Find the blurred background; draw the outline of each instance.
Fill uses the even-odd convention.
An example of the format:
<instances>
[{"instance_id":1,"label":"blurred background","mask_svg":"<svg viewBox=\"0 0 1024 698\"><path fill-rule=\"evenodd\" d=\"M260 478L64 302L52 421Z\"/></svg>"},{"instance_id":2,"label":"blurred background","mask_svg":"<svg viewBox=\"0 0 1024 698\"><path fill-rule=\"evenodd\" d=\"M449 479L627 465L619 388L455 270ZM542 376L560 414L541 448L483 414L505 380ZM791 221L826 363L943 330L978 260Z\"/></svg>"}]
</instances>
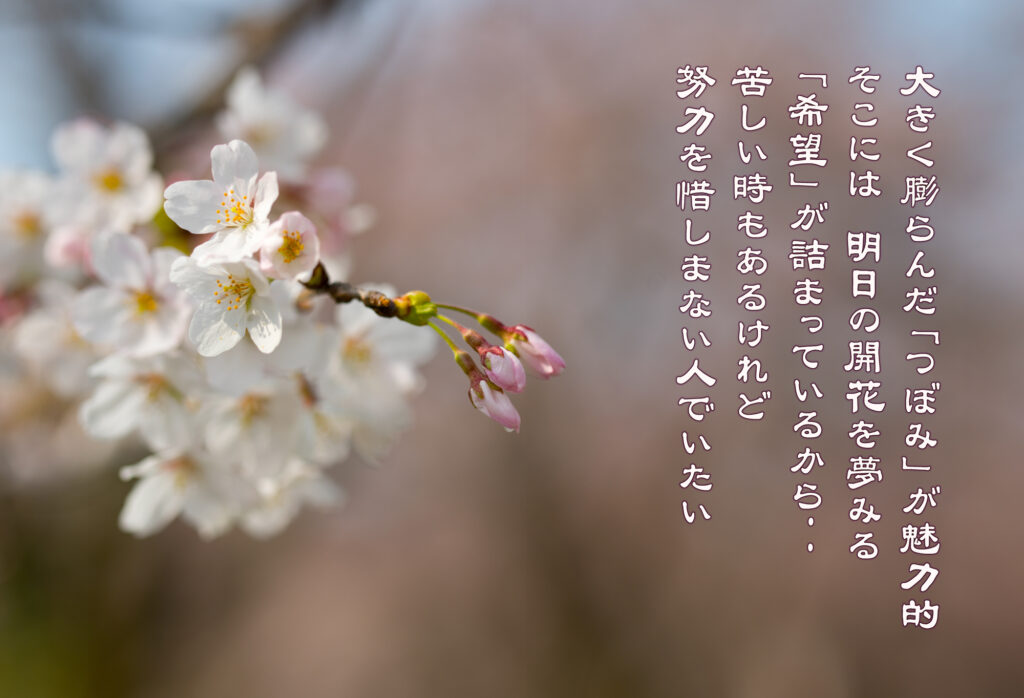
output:
<instances>
[{"instance_id":1,"label":"blurred background","mask_svg":"<svg viewBox=\"0 0 1024 698\"><path fill-rule=\"evenodd\" d=\"M462 374L441 356L429 366L414 425L378 470L351 461L335 472L350 496L343 510L304 513L282 536L261 543L236 533L206 544L182 523L141 542L118 531L115 520L128 487L111 468L48 479L42 458L32 484L0 483L0 696L720 696L747 698L1024 695L1024 527L1021 514L1022 256L1019 212L1024 12L1018 2L629 2L441 0L187 0L147 3L112 0L5 0L0 6L0 163L49 168L48 137L56 123L81 114L137 122L151 134L163 173L187 167L202 175L224 89L242 64L257 64L268 82L325 115L333 130L321 163L347 167L378 214L378 226L355 243L355 281L386 281L534 326L564 355L569 368L557 381L533 383L519 400L523 434L510 436L468 407ZM687 527L680 516L683 413L674 379L693 361L679 342L683 216L673 206L674 182L688 176L677 155L690 138L675 133L686 105L675 97L677 66L708 65L720 84L702 100L722 115L703 140L716 156L708 175L720 192L709 216L715 316L704 324L716 345L700 365L719 377L718 410L700 426L714 448L699 463L714 475L714 490L703 497L714 518ZM914 248L904 234L902 151L922 141L904 125L903 75L919 64L935 74L934 171L943 190L931 210L937 238L922 246L935 268L942 346L937 350L938 412L927 420L940 440L930 476L898 472L906 424L901 389L916 382L903 361L913 323L900 309ZM742 422L735 413L736 322L751 317L735 306L738 205L728 200L736 159L740 98L727 81L737 68L761 64L777 81L758 104L769 124L756 138L770 158L762 170L777 186L763 210L777 225L762 242L771 263L765 320L775 327L760 350L777 396L763 422ZM882 553L870 562L854 558L845 471L851 451L844 391L850 266L843 255L846 229L883 231L879 295L886 411L878 421L886 479L869 492L884 518L873 526ZM826 392L822 507L811 530L794 501L793 376L809 377L790 352L800 313L791 298L787 224L803 202L831 201L828 224L807 234L833 242L827 273L823 366L814 377ZM861 207L846 196L852 67L868 64L883 77L875 96L885 197ZM799 130L784 114L800 90L799 72L830 73L824 135L830 166L810 198L785 187L790 136ZM902 592L909 560L897 553L908 491L941 484L939 507L926 514L942 541L938 580L926 595ZM937 629L901 628L900 604L914 596L942 605Z\"/></svg>"}]
</instances>

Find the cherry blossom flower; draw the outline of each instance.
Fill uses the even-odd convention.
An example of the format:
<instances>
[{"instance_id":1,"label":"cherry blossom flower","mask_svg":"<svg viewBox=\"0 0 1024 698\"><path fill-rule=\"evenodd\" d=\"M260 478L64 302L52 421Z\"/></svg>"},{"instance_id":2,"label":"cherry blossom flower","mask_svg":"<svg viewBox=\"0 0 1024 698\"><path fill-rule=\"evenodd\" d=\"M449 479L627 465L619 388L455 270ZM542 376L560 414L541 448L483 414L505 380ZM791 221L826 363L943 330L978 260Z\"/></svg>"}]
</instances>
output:
<instances>
[{"instance_id":1,"label":"cherry blossom flower","mask_svg":"<svg viewBox=\"0 0 1024 698\"><path fill-rule=\"evenodd\" d=\"M213 180L195 180L175 182L166 188L164 209L168 216L181 227L194 234L214 234L212 238L196 247L192 255L198 261L205 263L224 261L236 262L258 251L269 228L269 212L279 193L276 172L267 172L257 180L259 169L257 158L252 148L242 140L234 140L229 143L215 146L211 152Z\"/></svg>"},{"instance_id":2,"label":"cherry blossom flower","mask_svg":"<svg viewBox=\"0 0 1024 698\"><path fill-rule=\"evenodd\" d=\"M114 355L102 360L90 369L90 373L101 381L93 393L80 407L80 419L87 432L100 439L114 439L123 437L137 429L145 441L155 450L170 448L191 441L194 419L187 403L188 396L197 392L201 385L201 377L194 362L179 354L166 354L160 356L135 359Z\"/></svg>"},{"instance_id":3,"label":"cherry blossom flower","mask_svg":"<svg viewBox=\"0 0 1024 698\"><path fill-rule=\"evenodd\" d=\"M56 185L49 177L37 172L11 172L0 173L0 286L9 287L30 282L39 277L43 270L43 250L45 242L58 217L53 201Z\"/></svg>"},{"instance_id":4,"label":"cherry blossom flower","mask_svg":"<svg viewBox=\"0 0 1024 698\"><path fill-rule=\"evenodd\" d=\"M433 334L414 326L379 316L364 306L353 303L337 307L336 315L338 330L325 378L324 398L352 420L353 445L362 457L372 463L383 456L399 432L406 428L411 419L406 397L418 391L423 384L417 367L433 356L436 344ZM396 292L390 286L368 286L391 296Z\"/></svg>"},{"instance_id":5,"label":"cherry blossom flower","mask_svg":"<svg viewBox=\"0 0 1024 698\"><path fill-rule=\"evenodd\" d=\"M51 279L40 284L36 289L40 302L39 306L20 319L14 330L14 349L26 363L33 373L58 394L65 397L77 397L88 391L93 382L88 373L89 368L99 356L95 347L77 332L72 321L70 307L76 291L64 282Z\"/></svg>"},{"instance_id":6,"label":"cherry blossom flower","mask_svg":"<svg viewBox=\"0 0 1024 698\"><path fill-rule=\"evenodd\" d=\"M257 71L249 66L240 71L227 92L227 110L218 116L217 126L225 138L239 138L249 143L267 168L278 171L283 179L300 180L304 177L309 160L319 152L326 141L327 128L320 116L303 108L285 94L265 87Z\"/></svg>"},{"instance_id":7,"label":"cherry blossom flower","mask_svg":"<svg viewBox=\"0 0 1024 698\"><path fill-rule=\"evenodd\" d=\"M247 332L255 345L262 353L270 353L279 345L282 335L282 319L280 311L270 293L269 283L252 259L201 266L192 257L176 259L171 268L170 279L187 293L197 305L189 327L189 336L200 355L209 357L216 356L234 347Z\"/></svg>"},{"instance_id":8,"label":"cherry blossom flower","mask_svg":"<svg viewBox=\"0 0 1024 698\"><path fill-rule=\"evenodd\" d=\"M203 538L208 539L221 534L229 528L237 516L238 507L231 496L233 473L209 454L197 449L184 449L180 448L151 455L135 465L123 467L119 472L123 480L138 479L122 507L119 519L121 529L140 537L151 535L166 527L173 519L180 515L197 529Z\"/></svg>"},{"instance_id":9,"label":"cherry blossom flower","mask_svg":"<svg viewBox=\"0 0 1024 698\"><path fill-rule=\"evenodd\" d=\"M209 386L217 392L238 396L253 390L272 390L279 380L291 380L297 372L313 377L322 375L331 350L334 333L331 328L313 319L310 314L298 312L295 308L296 298L303 289L301 284L285 281L275 281L270 286L270 293L281 313L282 321L282 341L272 353L264 354L250 342L241 342L230 351L214 357L206 357L203 362Z\"/></svg>"},{"instance_id":10,"label":"cherry blossom flower","mask_svg":"<svg viewBox=\"0 0 1024 698\"><path fill-rule=\"evenodd\" d=\"M260 250L260 268L268 277L276 279L307 279L319 260L319 241L314 224L307 218L297 211L291 211L284 214L271 226Z\"/></svg>"},{"instance_id":11,"label":"cherry blossom flower","mask_svg":"<svg viewBox=\"0 0 1024 698\"><path fill-rule=\"evenodd\" d=\"M87 288L75 300L71 309L75 327L82 336L93 343L109 346L114 352L130 356L151 356L176 348L184 336L191 314L191 307L184 295L170 280L170 269L176 260L183 258L182 253L171 248L159 248L149 252L141 238L121 233L109 233L96 237L91 247L91 264L95 274L106 285Z\"/></svg>"},{"instance_id":12,"label":"cherry blossom flower","mask_svg":"<svg viewBox=\"0 0 1024 698\"><path fill-rule=\"evenodd\" d=\"M52 139L53 154L61 172L68 219L97 228L130 229L132 225L149 221L159 209L162 178L151 170L153 158L147 135L136 126L121 122L106 128L88 119L80 119L58 127Z\"/></svg>"},{"instance_id":13,"label":"cherry blossom flower","mask_svg":"<svg viewBox=\"0 0 1024 698\"><path fill-rule=\"evenodd\" d=\"M238 462L245 473L253 478L275 480L280 476L290 457L296 452L299 433L297 429L300 412L299 398L293 383L280 382L271 389L254 390L240 396L211 395L207 397L200 411L199 419L202 424L204 443L213 454Z\"/></svg>"},{"instance_id":14,"label":"cherry blossom flower","mask_svg":"<svg viewBox=\"0 0 1024 698\"><path fill-rule=\"evenodd\" d=\"M312 382L300 374L295 377L303 387L303 407L297 419L297 454L317 465L328 466L343 460L350 454L350 446L359 427L359 420L353 419L334 401L324 400L318 393ZM379 455L375 448L366 450ZM367 445L361 440L358 449ZM363 433L359 432L362 440Z\"/></svg>"},{"instance_id":15,"label":"cherry blossom flower","mask_svg":"<svg viewBox=\"0 0 1024 698\"><path fill-rule=\"evenodd\" d=\"M292 521L304 505L309 504L319 508L324 508L339 505L344 499L342 491L316 468L312 467L298 459L291 459L282 477L278 482L262 481L257 487L260 497L258 502L247 507L239 521L239 525L247 533L257 538L265 538L277 534Z\"/></svg>"}]
</instances>

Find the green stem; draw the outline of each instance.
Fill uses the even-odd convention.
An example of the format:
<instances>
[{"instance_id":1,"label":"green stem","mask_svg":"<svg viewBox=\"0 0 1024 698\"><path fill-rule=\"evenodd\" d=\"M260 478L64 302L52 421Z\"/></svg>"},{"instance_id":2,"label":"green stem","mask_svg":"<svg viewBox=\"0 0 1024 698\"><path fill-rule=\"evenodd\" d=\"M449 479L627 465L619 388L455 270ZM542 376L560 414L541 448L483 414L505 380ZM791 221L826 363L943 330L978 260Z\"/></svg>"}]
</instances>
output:
<instances>
[{"instance_id":1,"label":"green stem","mask_svg":"<svg viewBox=\"0 0 1024 698\"><path fill-rule=\"evenodd\" d=\"M458 332L462 333L465 328L461 325L452 319L439 313L436 317L454 327ZM438 306L441 307L449 307L447 306Z\"/></svg>"},{"instance_id":2,"label":"green stem","mask_svg":"<svg viewBox=\"0 0 1024 698\"><path fill-rule=\"evenodd\" d=\"M475 311L461 307L447 304L435 303L435 307L447 309L466 314L473 317L483 328L495 334L504 338L507 329L502 323L492 316L488 314Z\"/></svg>"},{"instance_id":3,"label":"green stem","mask_svg":"<svg viewBox=\"0 0 1024 698\"><path fill-rule=\"evenodd\" d=\"M432 322L426 323L437 332L444 340L452 350L456 356L462 351L441 328ZM444 316L437 316L440 317Z\"/></svg>"},{"instance_id":4,"label":"green stem","mask_svg":"<svg viewBox=\"0 0 1024 698\"><path fill-rule=\"evenodd\" d=\"M471 316L475 318L482 314L466 308L453 305L438 303L434 303L438 308L442 308L462 313Z\"/></svg>"}]
</instances>

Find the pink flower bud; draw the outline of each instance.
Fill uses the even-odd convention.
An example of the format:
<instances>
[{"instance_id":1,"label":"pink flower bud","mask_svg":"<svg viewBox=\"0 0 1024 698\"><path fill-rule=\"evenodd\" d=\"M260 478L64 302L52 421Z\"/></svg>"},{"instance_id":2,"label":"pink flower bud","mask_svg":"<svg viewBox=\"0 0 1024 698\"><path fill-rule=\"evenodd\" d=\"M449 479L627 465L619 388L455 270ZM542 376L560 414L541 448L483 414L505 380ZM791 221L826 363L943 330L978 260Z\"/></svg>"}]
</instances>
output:
<instances>
[{"instance_id":1,"label":"pink flower bud","mask_svg":"<svg viewBox=\"0 0 1024 698\"><path fill-rule=\"evenodd\" d=\"M520 424L520 415L506 394L500 389L494 389L487 380L481 379L470 388L469 395L472 404L485 415L497 422L508 431L519 432Z\"/></svg>"},{"instance_id":2,"label":"pink flower bud","mask_svg":"<svg viewBox=\"0 0 1024 698\"><path fill-rule=\"evenodd\" d=\"M561 356L544 340L530 328L524 325L518 325L508 328L511 334L507 345L515 351L525 366L542 378L546 379L560 374L565 369L565 363Z\"/></svg>"},{"instance_id":3,"label":"pink flower bud","mask_svg":"<svg viewBox=\"0 0 1024 698\"><path fill-rule=\"evenodd\" d=\"M481 363L488 378L501 389L508 392L519 393L524 389L526 378L524 367L517 356L501 347L495 346L490 346L480 351Z\"/></svg>"}]
</instances>

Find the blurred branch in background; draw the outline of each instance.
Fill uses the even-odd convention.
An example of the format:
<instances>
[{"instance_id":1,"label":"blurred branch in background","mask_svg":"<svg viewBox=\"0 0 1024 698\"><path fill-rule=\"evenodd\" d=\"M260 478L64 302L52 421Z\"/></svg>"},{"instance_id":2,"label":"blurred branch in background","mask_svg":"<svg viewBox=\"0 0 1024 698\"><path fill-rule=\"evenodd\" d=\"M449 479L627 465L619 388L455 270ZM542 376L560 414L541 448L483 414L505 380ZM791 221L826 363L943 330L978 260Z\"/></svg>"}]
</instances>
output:
<instances>
[{"instance_id":1,"label":"blurred branch in background","mask_svg":"<svg viewBox=\"0 0 1024 698\"><path fill-rule=\"evenodd\" d=\"M335 11L361 4L364 0L300 0L290 4L277 14L261 16L235 16L223 18L219 27L213 27L213 34L230 37L237 41L239 49L232 68L182 111L169 114L165 120L149 129L156 154L174 149L177 144L193 135L194 131L206 127L215 113L223 107L225 93L239 68L250 64L263 69L285 50L299 35L317 22L322 22Z\"/></svg>"},{"instance_id":2,"label":"blurred branch in background","mask_svg":"<svg viewBox=\"0 0 1024 698\"><path fill-rule=\"evenodd\" d=\"M215 112L223 107L225 91L240 68L250 64L264 71L306 35L326 25L342 11L354 18L370 4L367 0L286 0L243 3L232 0L208 3L177 0L161 3L141 3L124 0L41 0L33 3L11 0L0 8L0 27L9 35L32 46L31 54L22 56L28 68L42 73L34 84L45 84L47 96L58 93L75 112L55 113L49 118L54 123L83 114L106 120L120 118L138 123L149 132L159 161L161 155L172 152L208 125ZM378 36L376 45L362 56L356 71L347 74L358 81L351 92L365 91L372 80L373 66L382 62L398 37L401 22L394 22L389 35Z\"/></svg>"}]
</instances>

